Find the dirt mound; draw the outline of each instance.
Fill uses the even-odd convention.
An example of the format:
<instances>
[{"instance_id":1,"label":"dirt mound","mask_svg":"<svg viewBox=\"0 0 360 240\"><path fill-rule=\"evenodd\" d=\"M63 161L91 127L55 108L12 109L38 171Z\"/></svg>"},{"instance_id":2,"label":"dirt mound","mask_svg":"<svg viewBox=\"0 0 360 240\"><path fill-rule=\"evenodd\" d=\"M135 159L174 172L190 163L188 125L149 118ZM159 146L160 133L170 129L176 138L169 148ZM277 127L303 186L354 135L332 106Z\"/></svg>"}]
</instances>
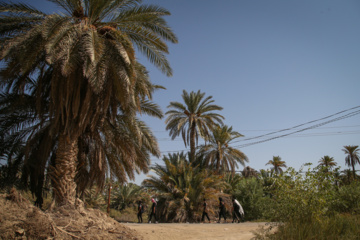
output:
<instances>
[{"instance_id":1,"label":"dirt mound","mask_svg":"<svg viewBox=\"0 0 360 240\"><path fill-rule=\"evenodd\" d=\"M0 239L78 239L129 239L138 240L142 239L136 231L122 225L99 210L93 209L84 209L82 201L77 201L76 207L64 206L49 211L43 212L26 199L22 197L20 193L13 189L10 194L0 194Z\"/></svg>"}]
</instances>

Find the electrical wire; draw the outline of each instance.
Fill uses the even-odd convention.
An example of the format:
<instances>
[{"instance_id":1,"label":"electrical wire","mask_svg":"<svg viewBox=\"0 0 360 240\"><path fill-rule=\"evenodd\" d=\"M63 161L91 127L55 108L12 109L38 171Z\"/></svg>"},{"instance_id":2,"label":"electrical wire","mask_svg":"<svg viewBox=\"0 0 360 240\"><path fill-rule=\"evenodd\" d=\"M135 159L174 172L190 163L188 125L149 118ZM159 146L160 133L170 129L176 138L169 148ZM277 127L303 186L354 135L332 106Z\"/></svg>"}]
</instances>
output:
<instances>
[{"instance_id":1,"label":"electrical wire","mask_svg":"<svg viewBox=\"0 0 360 240\"><path fill-rule=\"evenodd\" d=\"M312 129L320 127L333 122L338 121L355 116L359 114L360 114L360 110L357 110L353 111L352 110L360 108L360 106L355 106L357 107L350 108L330 115L319 119L314 120L301 124L295 126L290 128L283 129L269 133L249 138L239 140L231 143L232 144L239 142L252 140L266 137L274 134L283 132L293 130L302 126L328 119L341 114L351 111L353 112L351 112L346 114L317 124L288 133L272 137L262 140L239 145L235 146L232 147L237 148L242 148L266 142L280 138L289 136L298 133ZM186 149L182 149L184 150L167 151L163 151L161 152L162 154L182 151L186 151ZM346 133L349 134L357 134L360 132L352 132L350 133ZM338 135L341 133L335 133Z\"/></svg>"}]
</instances>

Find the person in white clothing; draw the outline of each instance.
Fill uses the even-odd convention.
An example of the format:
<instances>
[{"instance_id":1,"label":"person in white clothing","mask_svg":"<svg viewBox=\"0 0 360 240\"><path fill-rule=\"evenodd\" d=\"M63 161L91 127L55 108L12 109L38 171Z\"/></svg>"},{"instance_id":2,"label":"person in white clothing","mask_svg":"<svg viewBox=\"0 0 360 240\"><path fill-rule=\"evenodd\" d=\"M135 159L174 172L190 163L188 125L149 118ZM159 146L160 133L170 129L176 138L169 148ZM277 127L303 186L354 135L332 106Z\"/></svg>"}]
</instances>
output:
<instances>
[{"instance_id":1,"label":"person in white clothing","mask_svg":"<svg viewBox=\"0 0 360 240\"><path fill-rule=\"evenodd\" d=\"M233 203L233 221L232 221L234 224L235 218L240 224L240 218L243 222L244 220L244 211L240 203L233 197L232 201Z\"/></svg>"}]
</instances>

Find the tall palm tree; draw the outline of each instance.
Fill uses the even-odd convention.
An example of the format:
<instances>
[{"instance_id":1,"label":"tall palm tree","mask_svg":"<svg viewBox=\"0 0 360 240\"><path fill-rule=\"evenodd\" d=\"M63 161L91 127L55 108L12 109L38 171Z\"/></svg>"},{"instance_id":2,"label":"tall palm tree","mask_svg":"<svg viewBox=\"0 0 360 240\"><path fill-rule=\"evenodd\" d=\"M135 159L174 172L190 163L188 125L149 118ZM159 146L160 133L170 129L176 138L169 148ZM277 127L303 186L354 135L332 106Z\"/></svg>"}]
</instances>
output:
<instances>
[{"instance_id":1,"label":"tall palm tree","mask_svg":"<svg viewBox=\"0 0 360 240\"><path fill-rule=\"evenodd\" d=\"M273 159L268 161L269 162L265 165L271 165L273 166L272 169L276 174L280 174L283 173L282 167L286 168L287 167L284 160L283 162L281 159L281 157L277 156L273 156Z\"/></svg>"},{"instance_id":2,"label":"tall palm tree","mask_svg":"<svg viewBox=\"0 0 360 240\"><path fill-rule=\"evenodd\" d=\"M228 171L231 171L233 175L238 167L238 163L244 166L245 162L249 162L247 156L241 151L237 149L230 146L231 142L235 139L244 136L239 133L235 131L233 131L231 127L225 126L217 126L212 130L212 135L206 138L207 141L205 145L201 146L199 152L200 155L204 155L206 161L208 165L218 173L222 174Z\"/></svg>"},{"instance_id":3,"label":"tall palm tree","mask_svg":"<svg viewBox=\"0 0 360 240\"><path fill-rule=\"evenodd\" d=\"M136 118L129 118L120 111L112 123L106 119L92 132L87 131L80 136L78 142L79 150L77 167L78 171L75 179L77 186L77 195L82 197L86 188L94 184L101 190L104 186L107 173L115 177L122 183L126 182L128 178L134 180L134 172L147 172L150 162L150 154L159 157L160 154L156 140L152 133L145 123ZM2 144L0 146L0 158L7 157L19 162L24 166L22 176L23 182L27 183L30 179L30 189L38 199L42 199L42 188L48 171L47 166L53 166L56 155L57 137L49 134L51 120L46 119L40 127L40 120L36 117L35 90L38 82L30 81L27 85L28 92L21 94L16 93L0 95L0 132ZM136 73L140 79L136 83L140 87L135 87L138 108L141 113L160 118L163 116L159 106L151 102L153 90L160 87L151 85L147 74ZM27 144L22 140L28 139ZM9 166L14 165L9 162Z\"/></svg>"},{"instance_id":4,"label":"tall palm tree","mask_svg":"<svg viewBox=\"0 0 360 240\"><path fill-rule=\"evenodd\" d=\"M214 101L211 96L205 98L205 93L197 92L190 92L190 95L187 91L183 90L182 98L185 104L177 102L170 102L168 108L173 109L166 112L167 118L165 122L167 125L165 130L170 130L169 134L173 140L174 139L181 134L184 142L185 146L190 145L190 162L195 161L195 150L198 140L199 135L204 138L210 135L210 130L212 130L216 123L222 123L223 116L215 112L223 109L222 107L212 104Z\"/></svg>"},{"instance_id":5,"label":"tall palm tree","mask_svg":"<svg viewBox=\"0 0 360 240\"><path fill-rule=\"evenodd\" d=\"M353 178L356 179L355 165L358 164L360 164L359 155L360 148L359 150L358 146L352 145L354 146L347 145L346 147L345 145L343 150L347 155L345 159L345 161L348 166L352 166L353 172Z\"/></svg>"},{"instance_id":6,"label":"tall palm tree","mask_svg":"<svg viewBox=\"0 0 360 240\"><path fill-rule=\"evenodd\" d=\"M106 119L113 122L120 109L128 116L134 115L136 106L134 94L134 87L137 79L136 72L136 59L134 46L167 75L171 75L172 72L165 55L168 51L165 41L177 42L176 37L166 23L162 16L171 14L166 10L156 6L149 6L139 5L140 1L132 0L107 1L103 0L51 0L64 10L64 14L54 14L48 15L32 7L22 4L0 3L0 11L5 14L1 16L0 37L1 47L0 56L5 65L1 72L1 84L9 90L15 87L23 92L23 85L28 76L45 72L47 76L38 80L41 86L50 85L50 93L37 92L37 113L40 119L44 119L44 114L50 115L51 121L51 133L57 136L58 141L56 153L55 167L52 172L52 178L56 203L61 204L74 204L76 185L74 179L76 174L78 149L78 138L86 131L94 131L96 127ZM46 97L49 101L49 107L47 111L43 112L44 107L40 101Z\"/></svg>"},{"instance_id":7,"label":"tall palm tree","mask_svg":"<svg viewBox=\"0 0 360 240\"><path fill-rule=\"evenodd\" d=\"M331 170L331 168L337 165L337 164L334 159L334 158L327 155L323 157L319 160L319 166L321 166L326 167L326 171L329 170Z\"/></svg>"}]
</instances>

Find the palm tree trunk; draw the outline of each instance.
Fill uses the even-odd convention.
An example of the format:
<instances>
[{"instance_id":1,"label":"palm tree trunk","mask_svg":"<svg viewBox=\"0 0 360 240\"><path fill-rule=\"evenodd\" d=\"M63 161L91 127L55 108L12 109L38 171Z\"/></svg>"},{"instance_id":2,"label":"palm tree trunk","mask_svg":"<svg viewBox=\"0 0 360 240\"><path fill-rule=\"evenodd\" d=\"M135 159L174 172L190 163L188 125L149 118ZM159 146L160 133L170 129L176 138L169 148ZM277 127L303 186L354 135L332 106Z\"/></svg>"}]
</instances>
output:
<instances>
[{"instance_id":1,"label":"palm tree trunk","mask_svg":"<svg viewBox=\"0 0 360 240\"><path fill-rule=\"evenodd\" d=\"M195 142L195 123L193 123L192 127L191 125L190 140L190 163L193 163L195 160L195 147L196 149Z\"/></svg>"},{"instance_id":2,"label":"palm tree trunk","mask_svg":"<svg viewBox=\"0 0 360 240\"><path fill-rule=\"evenodd\" d=\"M53 170L52 175L53 186L55 201L57 205L66 205L64 204L75 205L76 188L75 177L76 173L77 161L78 147L78 143L77 138L70 139L67 135L62 134L59 136L58 147L56 154L55 167Z\"/></svg>"},{"instance_id":3,"label":"palm tree trunk","mask_svg":"<svg viewBox=\"0 0 360 240\"><path fill-rule=\"evenodd\" d=\"M356 178L356 174L354 165L356 164L354 163L353 159L351 159L351 162L353 170L353 180L357 179Z\"/></svg>"}]
</instances>

